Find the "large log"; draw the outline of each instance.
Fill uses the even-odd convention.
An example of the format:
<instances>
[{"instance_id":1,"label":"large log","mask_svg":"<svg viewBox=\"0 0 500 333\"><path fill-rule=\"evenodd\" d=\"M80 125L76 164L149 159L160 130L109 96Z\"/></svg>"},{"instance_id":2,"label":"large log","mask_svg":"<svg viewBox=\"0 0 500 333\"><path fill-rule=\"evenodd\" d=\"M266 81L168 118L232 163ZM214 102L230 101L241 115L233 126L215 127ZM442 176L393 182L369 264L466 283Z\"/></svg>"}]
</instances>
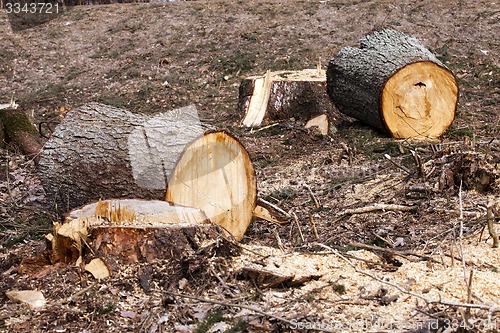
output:
<instances>
[{"instance_id":1,"label":"large log","mask_svg":"<svg viewBox=\"0 0 500 333\"><path fill-rule=\"evenodd\" d=\"M45 145L40 162L40 176L47 195L53 201L58 212L66 212L73 208L78 207L99 199L116 198L164 199L169 176L186 145L203 134L204 130L199 120L194 106L148 116L96 103L92 103L70 111Z\"/></svg>"},{"instance_id":2,"label":"large log","mask_svg":"<svg viewBox=\"0 0 500 333\"><path fill-rule=\"evenodd\" d=\"M416 39L395 30L386 29L365 36L360 42L360 48L345 47L331 59L327 71L327 91L335 105L342 113L356 118L397 138L412 138L421 139L438 137L448 129L454 119L458 98L458 85L452 72Z\"/></svg>"},{"instance_id":3,"label":"large log","mask_svg":"<svg viewBox=\"0 0 500 333\"><path fill-rule=\"evenodd\" d=\"M198 208L205 212L211 221L220 226L237 240L241 240L251 221L256 202L257 193L255 172L248 154L239 141L224 131L208 132L188 146L178 162L168 185L166 200L182 205Z\"/></svg>"},{"instance_id":4,"label":"large log","mask_svg":"<svg viewBox=\"0 0 500 333\"><path fill-rule=\"evenodd\" d=\"M239 111L243 116L242 125L249 127L257 127L269 121L287 120L291 118L306 121L316 116L324 114L332 115L334 107L326 93L326 77L325 72L318 64L318 69L307 69L299 71L290 71L268 72L264 75L248 77L242 80L239 90Z\"/></svg>"},{"instance_id":5,"label":"large log","mask_svg":"<svg viewBox=\"0 0 500 333\"><path fill-rule=\"evenodd\" d=\"M100 258L114 269L119 265L137 262L149 262L155 259L177 258L183 255L195 252L208 243L216 241L221 234L219 228L211 223L204 213L198 209L181 206L175 206L165 201L149 201L133 199L99 201L71 211L66 217L63 223L55 223L52 244L52 249L62 262L76 262L79 258L89 255Z\"/></svg>"}]
</instances>

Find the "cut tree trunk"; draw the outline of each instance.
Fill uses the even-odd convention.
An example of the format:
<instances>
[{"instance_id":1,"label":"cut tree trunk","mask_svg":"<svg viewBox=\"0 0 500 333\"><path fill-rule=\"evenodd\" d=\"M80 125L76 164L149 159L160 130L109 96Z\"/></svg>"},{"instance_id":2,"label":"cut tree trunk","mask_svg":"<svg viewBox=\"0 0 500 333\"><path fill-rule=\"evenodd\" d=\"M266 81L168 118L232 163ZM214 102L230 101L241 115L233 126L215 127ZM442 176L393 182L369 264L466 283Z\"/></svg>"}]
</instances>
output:
<instances>
[{"instance_id":1,"label":"cut tree trunk","mask_svg":"<svg viewBox=\"0 0 500 333\"><path fill-rule=\"evenodd\" d=\"M318 69L307 69L300 71L290 71L268 72L262 76L253 76L246 78L241 82L239 90L239 108L240 112L243 116L242 125L249 127L258 127L267 121L274 121L287 120L291 118L306 121L313 117L322 114L332 114L334 108L326 93L326 80L325 71L318 66Z\"/></svg>"},{"instance_id":2,"label":"cut tree trunk","mask_svg":"<svg viewBox=\"0 0 500 333\"><path fill-rule=\"evenodd\" d=\"M140 261L149 262L155 259L177 258L182 254L193 253L203 246L205 242L215 242L222 233L216 225L211 224L209 219L201 210L189 207L176 206L164 201L150 201L134 199L115 200L99 201L71 211L66 217L64 223L55 223L52 245L53 252L58 254L60 260L64 262L75 262L85 254L90 253L93 257L100 258L113 269L122 264L127 264Z\"/></svg>"},{"instance_id":3,"label":"cut tree trunk","mask_svg":"<svg viewBox=\"0 0 500 333\"><path fill-rule=\"evenodd\" d=\"M224 131L208 132L187 147L176 166L167 188L166 200L178 204L197 208L205 212L211 221L220 226L237 240L241 240L251 221L256 202L256 180L253 166L247 152L240 142Z\"/></svg>"},{"instance_id":4,"label":"cut tree trunk","mask_svg":"<svg viewBox=\"0 0 500 333\"><path fill-rule=\"evenodd\" d=\"M69 112L45 145L42 154L39 167L41 179L46 192L55 205L55 209L60 213L102 198L126 198L163 199L170 174L186 145L203 134L204 130L199 120L194 106L187 107L151 116L147 116L96 103L92 103Z\"/></svg>"},{"instance_id":5,"label":"cut tree trunk","mask_svg":"<svg viewBox=\"0 0 500 333\"><path fill-rule=\"evenodd\" d=\"M356 118L397 138L411 138L422 139L439 137L448 129L454 119L458 98L458 86L453 73L416 39L394 30L387 29L365 36L361 41L360 48L345 47L330 61L327 73L327 87L328 93L335 105L342 113Z\"/></svg>"},{"instance_id":6,"label":"cut tree trunk","mask_svg":"<svg viewBox=\"0 0 500 333\"><path fill-rule=\"evenodd\" d=\"M15 104L10 104L3 104L0 110L0 146L2 146L4 142L8 144L12 144L20 149L23 154L34 160L36 165L39 161L39 156L42 146L39 134L35 126L31 122L26 113L18 109L8 107Z\"/></svg>"}]
</instances>

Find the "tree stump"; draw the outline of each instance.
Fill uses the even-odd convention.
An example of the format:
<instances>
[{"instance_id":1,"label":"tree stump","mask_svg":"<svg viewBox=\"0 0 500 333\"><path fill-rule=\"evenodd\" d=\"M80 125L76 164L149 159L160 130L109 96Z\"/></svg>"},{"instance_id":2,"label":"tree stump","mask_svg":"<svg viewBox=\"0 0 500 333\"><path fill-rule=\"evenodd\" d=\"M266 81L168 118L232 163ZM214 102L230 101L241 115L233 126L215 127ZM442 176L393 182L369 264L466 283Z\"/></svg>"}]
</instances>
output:
<instances>
[{"instance_id":1,"label":"tree stump","mask_svg":"<svg viewBox=\"0 0 500 333\"><path fill-rule=\"evenodd\" d=\"M369 34L360 40L360 48L345 47L331 59L327 71L327 91L335 105L342 113L356 118L397 138L409 138L422 139L439 137L448 129L454 119L458 98L458 85L452 72L416 39L397 31L388 29Z\"/></svg>"},{"instance_id":2,"label":"tree stump","mask_svg":"<svg viewBox=\"0 0 500 333\"><path fill-rule=\"evenodd\" d=\"M109 265L114 268L122 264L129 264L135 262L150 262L155 259L177 258L184 254L194 253L207 243L215 242L221 234L220 229L209 220L201 210L189 207L176 206L164 201L150 201L134 199L99 201L74 210L69 213L62 224L56 223L54 227L54 235L52 243L53 252L58 254L60 260L64 262L75 262L86 253L91 253L93 257L101 258Z\"/></svg>"},{"instance_id":3,"label":"tree stump","mask_svg":"<svg viewBox=\"0 0 500 333\"><path fill-rule=\"evenodd\" d=\"M251 221L256 202L257 193L255 172L248 154L239 141L224 131L206 133L206 134L188 146L178 162L176 166L167 188L166 200L178 204L197 208L203 211L212 222L220 226L237 240L241 240Z\"/></svg>"},{"instance_id":4,"label":"tree stump","mask_svg":"<svg viewBox=\"0 0 500 333\"><path fill-rule=\"evenodd\" d=\"M334 108L326 93L326 80L325 71L318 66L318 69L307 69L300 71L290 71L268 72L264 75L260 76L251 76L242 80L239 90L239 111L243 116L242 125L249 127L258 127L267 121L274 121L285 120L293 118L305 121L322 114L332 114Z\"/></svg>"},{"instance_id":5,"label":"tree stump","mask_svg":"<svg viewBox=\"0 0 500 333\"><path fill-rule=\"evenodd\" d=\"M39 167L41 180L48 196L54 203L56 211L65 212L101 198L127 198L164 199L168 178L186 145L203 134L204 130L197 116L195 107L191 106L151 116L133 113L128 111L96 103L91 103L69 112L45 145L41 157Z\"/></svg>"}]
</instances>

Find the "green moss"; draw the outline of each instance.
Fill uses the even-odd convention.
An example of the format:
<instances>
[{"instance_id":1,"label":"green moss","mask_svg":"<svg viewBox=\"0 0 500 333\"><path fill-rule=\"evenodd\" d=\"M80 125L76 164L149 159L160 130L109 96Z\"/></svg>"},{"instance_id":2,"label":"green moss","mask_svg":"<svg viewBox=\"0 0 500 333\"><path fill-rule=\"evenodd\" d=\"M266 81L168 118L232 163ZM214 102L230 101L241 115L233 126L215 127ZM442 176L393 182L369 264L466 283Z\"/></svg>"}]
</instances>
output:
<instances>
[{"instance_id":1,"label":"green moss","mask_svg":"<svg viewBox=\"0 0 500 333\"><path fill-rule=\"evenodd\" d=\"M291 200L297 197L298 196L297 191L291 188L283 188L283 189L272 192L268 197L269 198L270 197L281 200Z\"/></svg>"},{"instance_id":2,"label":"green moss","mask_svg":"<svg viewBox=\"0 0 500 333\"><path fill-rule=\"evenodd\" d=\"M97 101L101 103L120 108L123 108L128 106L128 100L124 97L118 96L105 95L98 97Z\"/></svg>"},{"instance_id":3,"label":"green moss","mask_svg":"<svg viewBox=\"0 0 500 333\"><path fill-rule=\"evenodd\" d=\"M0 230L11 230L16 232L8 232L12 236L2 241L2 245L8 248L13 246L26 240L35 239L40 239L52 230L52 217L44 215L40 215L33 218L28 221L24 221L20 219L7 220L6 222L0 222Z\"/></svg>"},{"instance_id":4,"label":"green moss","mask_svg":"<svg viewBox=\"0 0 500 333\"><path fill-rule=\"evenodd\" d=\"M113 312L115 309L116 311L116 305L112 303L108 303L103 306L103 307L98 310L98 314L100 315L104 315Z\"/></svg>"},{"instance_id":5,"label":"green moss","mask_svg":"<svg viewBox=\"0 0 500 333\"><path fill-rule=\"evenodd\" d=\"M30 121L27 115L23 112L19 110L0 110L0 121L3 125L6 133L8 137L12 138L15 133L22 132L26 132L38 136L38 131Z\"/></svg>"},{"instance_id":6,"label":"green moss","mask_svg":"<svg viewBox=\"0 0 500 333\"><path fill-rule=\"evenodd\" d=\"M204 320L198 325L195 331L197 333L205 333L215 324L224 320L224 318L221 311L214 311L209 313L208 314Z\"/></svg>"},{"instance_id":7,"label":"green moss","mask_svg":"<svg viewBox=\"0 0 500 333\"><path fill-rule=\"evenodd\" d=\"M248 328L248 324L243 321L244 320L238 319L237 320L233 322L233 326L224 331L224 333L231 333L246 332Z\"/></svg>"},{"instance_id":8,"label":"green moss","mask_svg":"<svg viewBox=\"0 0 500 333\"><path fill-rule=\"evenodd\" d=\"M211 69L219 72L223 74L233 74L239 72L241 74L249 72L253 69L256 58L254 52L244 53L238 50L232 54L226 56L222 56L216 59L212 62Z\"/></svg>"},{"instance_id":9,"label":"green moss","mask_svg":"<svg viewBox=\"0 0 500 333\"><path fill-rule=\"evenodd\" d=\"M346 288L344 284L333 284L332 286L332 290L337 293L337 294L342 295L346 294Z\"/></svg>"}]
</instances>

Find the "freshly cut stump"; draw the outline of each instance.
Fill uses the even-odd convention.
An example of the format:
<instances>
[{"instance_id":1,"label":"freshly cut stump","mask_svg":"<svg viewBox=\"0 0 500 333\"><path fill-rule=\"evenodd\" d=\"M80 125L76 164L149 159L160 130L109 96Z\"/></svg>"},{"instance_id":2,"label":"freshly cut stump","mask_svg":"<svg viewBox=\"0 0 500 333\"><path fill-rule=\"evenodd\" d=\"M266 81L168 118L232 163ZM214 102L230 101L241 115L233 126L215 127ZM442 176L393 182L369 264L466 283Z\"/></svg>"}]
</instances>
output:
<instances>
[{"instance_id":1,"label":"freshly cut stump","mask_svg":"<svg viewBox=\"0 0 500 333\"><path fill-rule=\"evenodd\" d=\"M458 99L458 86L453 73L415 38L394 30L387 29L365 36L360 42L360 48L345 47L330 61L327 73L327 87L328 93L335 105L342 113L356 118L397 138L405 138L423 139L439 137L447 130L454 120Z\"/></svg>"},{"instance_id":2,"label":"freshly cut stump","mask_svg":"<svg viewBox=\"0 0 500 333\"><path fill-rule=\"evenodd\" d=\"M329 123L328 116L326 115L320 115L311 119L305 124L304 128L308 129L311 128L317 128L320 134L324 136L326 136L329 132Z\"/></svg>"},{"instance_id":3,"label":"freshly cut stump","mask_svg":"<svg viewBox=\"0 0 500 333\"><path fill-rule=\"evenodd\" d=\"M206 243L216 241L221 234L220 228L212 224L202 210L189 207L176 206L164 201L150 201L135 199L124 199L122 200L109 200L96 202L74 210L69 213L62 224L56 223L54 228L53 251L58 254L60 259L65 262L75 262L85 253L91 253L93 257L100 258L112 267L122 264L126 264L140 261L147 262L160 258L164 259L178 257L185 254L193 253Z\"/></svg>"},{"instance_id":4,"label":"freshly cut stump","mask_svg":"<svg viewBox=\"0 0 500 333\"><path fill-rule=\"evenodd\" d=\"M215 224L220 226L237 240L241 240L252 219L253 211L256 204L256 181L254 169L247 152L240 142L224 131L218 131L207 133L188 146L178 162L176 166L167 188L166 200L178 204L197 208L205 212L208 218Z\"/></svg>"},{"instance_id":5,"label":"freshly cut stump","mask_svg":"<svg viewBox=\"0 0 500 333\"><path fill-rule=\"evenodd\" d=\"M299 71L288 71L268 72L264 75L260 76L251 76L242 80L239 90L239 108L240 112L243 116L242 125L249 127L260 127L266 120L273 121L286 120L291 118L300 119L304 121L321 114L332 114L334 108L326 93L326 75L319 65L317 69L307 69Z\"/></svg>"}]
</instances>

